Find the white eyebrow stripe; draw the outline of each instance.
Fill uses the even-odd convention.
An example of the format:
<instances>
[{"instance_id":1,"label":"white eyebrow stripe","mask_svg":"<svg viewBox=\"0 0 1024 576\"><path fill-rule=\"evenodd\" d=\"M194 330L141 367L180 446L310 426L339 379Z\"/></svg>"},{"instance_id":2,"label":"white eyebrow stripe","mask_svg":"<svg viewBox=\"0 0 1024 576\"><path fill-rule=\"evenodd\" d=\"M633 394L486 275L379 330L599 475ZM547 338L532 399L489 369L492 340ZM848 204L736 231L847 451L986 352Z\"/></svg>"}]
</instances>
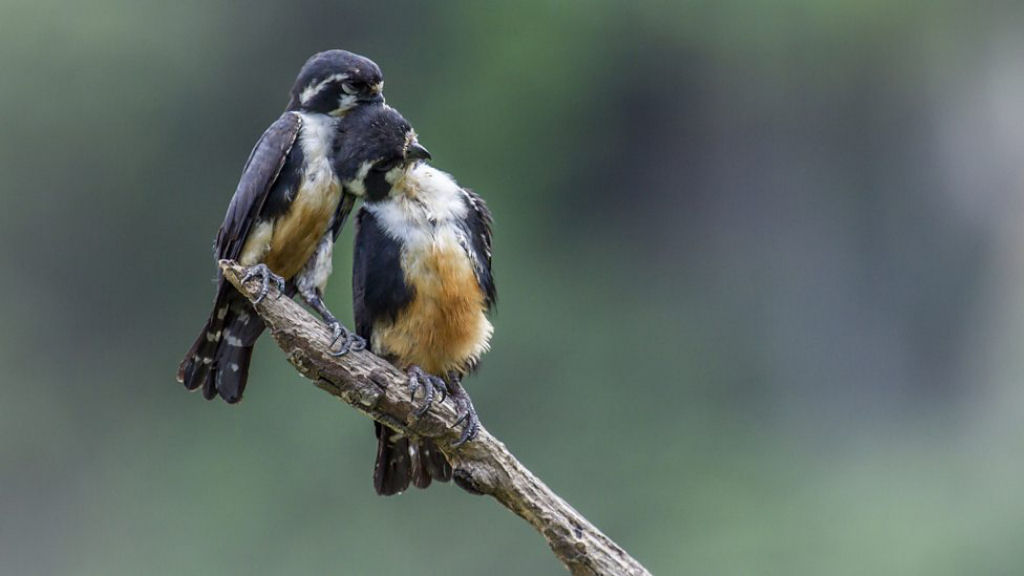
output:
<instances>
[{"instance_id":1,"label":"white eyebrow stripe","mask_svg":"<svg viewBox=\"0 0 1024 576\"><path fill-rule=\"evenodd\" d=\"M339 73L327 77L319 82L308 86L300 93L300 102L304 105L308 104L314 97L322 91L327 84L337 81L342 81L348 79L349 75L345 73Z\"/></svg>"}]
</instances>

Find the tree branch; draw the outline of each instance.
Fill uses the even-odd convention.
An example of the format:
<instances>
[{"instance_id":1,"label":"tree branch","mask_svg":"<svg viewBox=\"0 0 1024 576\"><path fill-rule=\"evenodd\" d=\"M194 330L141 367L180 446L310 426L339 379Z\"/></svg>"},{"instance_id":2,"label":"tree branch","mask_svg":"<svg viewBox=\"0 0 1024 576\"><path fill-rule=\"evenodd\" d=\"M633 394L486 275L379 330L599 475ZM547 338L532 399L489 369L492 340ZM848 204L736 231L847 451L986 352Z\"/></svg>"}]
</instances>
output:
<instances>
[{"instance_id":1,"label":"tree branch","mask_svg":"<svg viewBox=\"0 0 1024 576\"><path fill-rule=\"evenodd\" d=\"M276 341L299 372L322 389L339 398L373 419L409 436L431 438L452 464L454 481L468 492L489 495L526 521L545 537L554 553L573 575L599 576L610 575L649 575L648 571L529 471L495 438L482 427L476 439L456 449L451 448L451 443L458 439L458 430L450 428L457 418L452 402L437 403L419 419L412 417L415 407L407 388L407 376L382 359L369 352L351 352L337 359L329 354L330 335L326 327L290 298L275 299L274 291L254 307L266 323ZM232 261L221 261L220 266L226 279L253 301L254 291L240 284L245 269Z\"/></svg>"}]
</instances>

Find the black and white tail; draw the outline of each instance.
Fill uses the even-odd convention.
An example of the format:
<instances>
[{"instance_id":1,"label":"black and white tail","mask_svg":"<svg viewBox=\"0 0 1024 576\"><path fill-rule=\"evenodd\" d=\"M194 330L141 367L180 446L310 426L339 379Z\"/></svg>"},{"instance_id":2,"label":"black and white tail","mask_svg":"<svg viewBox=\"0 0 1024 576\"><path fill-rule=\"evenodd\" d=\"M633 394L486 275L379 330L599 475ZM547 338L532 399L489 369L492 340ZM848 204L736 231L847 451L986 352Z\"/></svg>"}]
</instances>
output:
<instances>
[{"instance_id":1,"label":"black and white tail","mask_svg":"<svg viewBox=\"0 0 1024 576\"><path fill-rule=\"evenodd\" d=\"M448 482L452 476L452 468L443 455L430 440L412 441L375 421L378 444L377 457L374 472L374 488L379 495L392 495L400 493L407 489L410 483L419 488L427 488L433 480Z\"/></svg>"},{"instance_id":2,"label":"black and white tail","mask_svg":"<svg viewBox=\"0 0 1024 576\"><path fill-rule=\"evenodd\" d=\"M219 394L227 403L235 403L241 400L247 380L249 366L254 344L264 329L264 323L255 313L250 303L229 284L222 279L213 310L204 327L179 367L177 377L190 391L201 387L205 398L212 399Z\"/></svg>"}]
</instances>

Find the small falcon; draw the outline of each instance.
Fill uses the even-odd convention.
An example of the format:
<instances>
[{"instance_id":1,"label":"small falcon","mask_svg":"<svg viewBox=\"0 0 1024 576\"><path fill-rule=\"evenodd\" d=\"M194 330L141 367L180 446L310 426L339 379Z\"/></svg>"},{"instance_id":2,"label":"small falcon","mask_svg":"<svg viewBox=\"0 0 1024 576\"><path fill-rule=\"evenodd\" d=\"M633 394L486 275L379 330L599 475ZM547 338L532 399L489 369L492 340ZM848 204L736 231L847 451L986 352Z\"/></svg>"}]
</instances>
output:
<instances>
[{"instance_id":1,"label":"small falcon","mask_svg":"<svg viewBox=\"0 0 1024 576\"><path fill-rule=\"evenodd\" d=\"M491 215L480 196L459 186L451 176L423 163L431 156L418 142L410 125L396 110L383 106L352 111L339 125L343 141L336 156L335 168L346 192L365 199L357 217L353 282L354 313L357 334L367 340L371 350L407 372L412 393L423 390L423 404L417 414L424 414L436 396L450 395L456 403L463 431L455 446L476 437L480 423L469 396L461 386L461 379L475 368L482 354L488 350L493 328L486 315L495 302L496 294L491 268ZM448 481L452 473L449 463L429 440L412 441L376 422L378 449L373 482L377 493L388 496L405 490L410 483L424 489L433 479Z\"/></svg>"},{"instance_id":2,"label":"small falcon","mask_svg":"<svg viewBox=\"0 0 1024 576\"><path fill-rule=\"evenodd\" d=\"M383 106L381 70L370 59L342 50L330 50L313 55L303 66L293 86L286 111L263 134L250 155L214 244L215 258L235 260L249 268L244 280L258 279L262 284L259 298L265 297L274 283L280 293L293 297L296 292L325 319L340 347L339 354L366 344L343 328L323 303L323 291L330 273L333 244L354 203L354 198L345 196L332 164L338 121L353 109ZM210 318L180 365L176 378L191 390L201 388L207 400L218 395L230 404L243 398L253 346L265 327L248 300L234 289L218 271L218 291Z\"/></svg>"}]
</instances>

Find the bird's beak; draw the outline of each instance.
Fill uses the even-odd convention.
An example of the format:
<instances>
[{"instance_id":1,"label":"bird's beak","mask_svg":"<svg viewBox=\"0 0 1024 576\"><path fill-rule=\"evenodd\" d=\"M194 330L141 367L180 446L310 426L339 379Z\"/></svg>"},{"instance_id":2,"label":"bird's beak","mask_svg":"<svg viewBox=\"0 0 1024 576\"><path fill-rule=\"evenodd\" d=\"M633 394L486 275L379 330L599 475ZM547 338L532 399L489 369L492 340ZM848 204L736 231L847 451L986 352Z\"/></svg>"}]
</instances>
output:
<instances>
[{"instance_id":1,"label":"bird's beak","mask_svg":"<svg viewBox=\"0 0 1024 576\"><path fill-rule=\"evenodd\" d=\"M383 94L382 95L383 81L374 85L370 89L370 94L361 98L360 101L364 103L369 103L382 104L385 102Z\"/></svg>"},{"instance_id":2,"label":"bird's beak","mask_svg":"<svg viewBox=\"0 0 1024 576\"><path fill-rule=\"evenodd\" d=\"M432 157L428 150L417 142L413 142L408 148L406 153L406 157L408 161L421 160L430 160Z\"/></svg>"},{"instance_id":3,"label":"bird's beak","mask_svg":"<svg viewBox=\"0 0 1024 576\"><path fill-rule=\"evenodd\" d=\"M378 92L359 98L359 102L365 104L383 104L385 100L383 96L380 92Z\"/></svg>"}]
</instances>

